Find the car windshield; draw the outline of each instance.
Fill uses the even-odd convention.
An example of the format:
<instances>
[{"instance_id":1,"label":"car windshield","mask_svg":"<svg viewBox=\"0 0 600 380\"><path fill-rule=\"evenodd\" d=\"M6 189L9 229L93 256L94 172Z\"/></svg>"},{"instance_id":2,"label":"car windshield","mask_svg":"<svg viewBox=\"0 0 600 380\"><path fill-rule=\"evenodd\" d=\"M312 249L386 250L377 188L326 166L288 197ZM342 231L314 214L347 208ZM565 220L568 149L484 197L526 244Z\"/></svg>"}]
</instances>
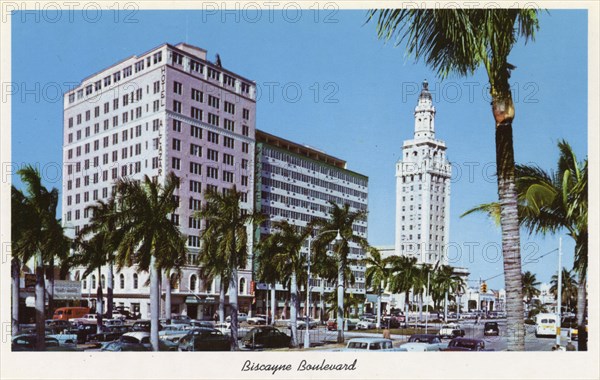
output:
<instances>
[{"instance_id":1,"label":"car windshield","mask_svg":"<svg viewBox=\"0 0 600 380\"><path fill-rule=\"evenodd\" d=\"M349 342L348 344L348 348L357 349L366 349L368 348L368 344L364 342Z\"/></svg>"},{"instance_id":2,"label":"car windshield","mask_svg":"<svg viewBox=\"0 0 600 380\"><path fill-rule=\"evenodd\" d=\"M414 342L416 343L421 342L426 343L430 343L433 341L433 337L421 336L414 336L409 338L409 342Z\"/></svg>"}]
</instances>

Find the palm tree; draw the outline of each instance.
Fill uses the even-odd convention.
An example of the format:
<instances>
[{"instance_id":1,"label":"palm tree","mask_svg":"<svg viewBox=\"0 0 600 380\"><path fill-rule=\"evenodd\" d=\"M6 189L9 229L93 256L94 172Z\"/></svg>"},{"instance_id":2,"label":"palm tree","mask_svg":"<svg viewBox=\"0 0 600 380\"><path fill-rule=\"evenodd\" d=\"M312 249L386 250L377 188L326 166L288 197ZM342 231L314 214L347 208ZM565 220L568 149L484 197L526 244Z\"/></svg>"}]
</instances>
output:
<instances>
[{"instance_id":1,"label":"palm tree","mask_svg":"<svg viewBox=\"0 0 600 380\"><path fill-rule=\"evenodd\" d=\"M365 278L366 286L376 292L377 296L377 319L376 326L378 330L381 326L381 293L388 287L388 283L390 279L390 269L388 265L389 260L382 258L380 251L375 248L371 247L367 250L368 256L363 261L363 263L367 268L365 272Z\"/></svg>"},{"instance_id":2,"label":"palm tree","mask_svg":"<svg viewBox=\"0 0 600 380\"><path fill-rule=\"evenodd\" d=\"M59 221L55 218L58 201L58 191L55 187L50 191L42 185L40 172L30 164L17 172L27 189L26 194L12 186L11 203L16 207L11 227L14 233L12 248L16 257L23 263L33 257L35 258L35 272L36 276L35 297L36 331L37 338L36 350L45 350L45 291L44 262L49 261L55 255L62 255L61 250L66 248L68 251L68 244ZM18 298L12 302L17 308L17 319L15 322L13 314L13 327L18 321ZM13 286L18 286L18 276L13 275ZM13 272L16 272L18 262L12 262Z\"/></svg>"},{"instance_id":3,"label":"palm tree","mask_svg":"<svg viewBox=\"0 0 600 380\"><path fill-rule=\"evenodd\" d=\"M414 287L418 275L419 269L417 266L417 261L416 257L400 256L391 256L388 261L390 266L390 278L389 283L390 291L394 294L399 294L404 293L405 297L405 322L408 323L409 301L410 292Z\"/></svg>"},{"instance_id":4,"label":"palm tree","mask_svg":"<svg viewBox=\"0 0 600 380\"><path fill-rule=\"evenodd\" d=\"M116 263L119 270L123 267L137 264L139 271L150 271L151 342L154 351L158 351L159 304L160 294L158 284L158 274L160 269L168 267L174 262L185 262L186 254L185 239L181 234L179 228L173 223L171 216L177 209L178 203L173 196L179 184L179 179L171 171L167 176L163 185L153 181L147 175L142 182L125 178L118 181L117 186L117 201L120 206L117 217L123 235L117 247Z\"/></svg>"},{"instance_id":5,"label":"palm tree","mask_svg":"<svg viewBox=\"0 0 600 380\"><path fill-rule=\"evenodd\" d=\"M579 275L578 285L577 314L578 328L585 333L586 285L588 253L587 200L587 159L582 163L578 162L576 156L568 143L562 140L557 143L560 153L556 171L548 173L536 166L516 165L516 184L519 200L519 222L531 233L557 233L563 228L567 230L568 235L575 241L575 254L574 269ZM497 221L500 213L500 207L498 203L489 203L480 205L468 211L464 215L474 212L484 212ZM587 350L587 335L581 335L578 341L578 350L583 351Z\"/></svg>"},{"instance_id":6,"label":"palm tree","mask_svg":"<svg viewBox=\"0 0 600 380\"><path fill-rule=\"evenodd\" d=\"M573 272L563 267L561 277L562 282L561 287L561 299L562 305L566 306L566 309L569 311L574 303L573 301L577 300L578 282ZM558 274L556 274L551 277L551 286L549 290L552 295L558 300Z\"/></svg>"},{"instance_id":7,"label":"palm tree","mask_svg":"<svg viewBox=\"0 0 600 380\"><path fill-rule=\"evenodd\" d=\"M454 273L454 268L447 265L440 265L433 273L431 280L431 292L435 309L440 304L443 299L444 303L444 319L447 320L448 296L464 290L465 286L465 283L462 277Z\"/></svg>"},{"instance_id":8,"label":"palm tree","mask_svg":"<svg viewBox=\"0 0 600 380\"><path fill-rule=\"evenodd\" d=\"M290 289L291 306L290 315L290 321L292 338L291 345L296 348L299 343L297 328L297 314L299 307L298 289L300 283L304 283L307 275L306 266L307 259L306 254L301 251L304 243L312 231L312 227L304 228L290 224L286 221L274 222L273 226L276 232L268 236L260 245L260 255L257 259L259 265L262 269L263 273L270 269L276 272L269 275L271 280L277 279L283 283L284 287Z\"/></svg>"},{"instance_id":9,"label":"palm tree","mask_svg":"<svg viewBox=\"0 0 600 380\"><path fill-rule=\"evenodd\" d=\"M327 249L330 243L336 238L336 234L339 233L342 239L334 244L335 258L337 262L337 297L338 311L337 315L338 331L337 343L344 343L343 326L343 304L347 277L345 272L350 269L349 265L353 260L348 257L350 250L350 243L354 243L366 250L368 246L367 240L354 232L353 227L355 223L366 219L367 211L363 210L351 211L348 202L341 206L329 201L331 209L330 214L328 219L319 219L314 221L314 225L319 229L326 232L319 235L314 244L315 254L323 258L327 257Z\"/></svg>"},{"instance_id":10,"label":"palm tree","mask_svg":"<svg viewBox=\"0 0 600 380\"><path fill-rule=\"evenodd\" d=\"M522 274L522 278L523 294L526 300L526 303L529 309L532 299L540 294L538 287L540 283L537 279L535 274L531 273L530 271L526 271L526 272Z\"/></svg>"},{"instance_id":11,"label":"palm tree","mask_svg":"<svg viewBox=\"0 0 600 380\"><path fill-rule=\"evenodd\" d=\"M231 272L228 267L226 261L222 259L218 250L218 234L207 234L203 236L199 256L199 274L205 284L217 279L219 280L219 310L218 308L219 322L222 323L225 321L225 302L226 290L229 286Z\"/></svg>"},{"instance_id":12,"label":"palm tree","mask_svg":"<svg viewBox=\"0 0 600 380\"><path fill-rule=\"evenodd\" d=\"M488 76L496 134L496 157L499 203L501 207L502 246L503 252L507 310L508 350L524 350L524 333L521 279L521 267L519 226L517 210L517 194L515 186L515 173L512 125L515 113L509 81L511 70L516 68L507 61L510 51L520 36L527 40L533 37L538 27L537 11L533 9L466 9L438 10L386 9L371 11L369 19L378 14L377 23L378 37L387 39L396 38L398 43L407 40L407 51L417 59L424 58L427 64L433 68L442 79L453 73L462 76L472 75L480 66L484 67Z\"/></svg>"},{"instance_id":13,"label":"palm tree","mask_svg":"<svg viewBox=\"0 0 600 380\"><path fill-rule=\"evenodd\" d=\"M94 204L85 208L92 213L88 224L80 230L78 240L85 240L88 235L99 236L103 237L98 240L106 245L97 253L102 256L93 262L97 262L100 267L106 265L108 266L107 281L107 308L106 312L108 319L112 318L113 306L113 294L114 272L115 253L120 240L122 239L122 230L119 226L118 221L118 209L115 197L111 197L107 201L99 200ZM92 262L84 259L83 264L89 267Z\"/></svg>"},{"instance_id":14,"label":"palm tree","mask_svg":"<svg viewBox=\"0 0 600 380\"><path fill-rule=\"evenodd\" d=\"M205 220L205 227L201 234L202 242L214 247L212 255L215 255L215 260L226 264L227 277L220 280L228 280L229 288L229 303L231 310L231 330L232 350L238 350L238 269L246 267L248 256L248 229L254 222L258 223L261 219L258 214L251 214L240 207L242 193L237 191L235 185L233 188L221 193L210 189L205 196L206 203L201 210L197 212L195 217ZM217 264L220 268L221 264Z\"/></svg>"}]
</instances>

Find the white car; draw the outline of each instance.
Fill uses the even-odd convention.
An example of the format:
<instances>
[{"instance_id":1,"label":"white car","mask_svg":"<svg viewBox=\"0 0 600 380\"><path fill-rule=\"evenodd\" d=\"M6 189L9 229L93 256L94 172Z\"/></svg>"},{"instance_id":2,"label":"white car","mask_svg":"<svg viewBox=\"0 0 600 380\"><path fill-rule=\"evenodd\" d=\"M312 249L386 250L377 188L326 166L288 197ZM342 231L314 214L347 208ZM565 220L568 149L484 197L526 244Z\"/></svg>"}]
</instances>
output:
<instances>
[{"instance_id":1,"label":"white car","mask_svg":"<svg viewBox=\"0 0 600 380\"><path fill-rule=\"evenodd\" d=\"M438 335L442 338L447 338L464 337L465 333L464 329L462 329L460 325L455 323L450 323L448 324L442 325L442 326L439 331Z\"/></svg>"},{"instance_id":2,"label":"white car","mask_svg":"<svg viewBox=\"0 0 600 380\"><path fill-rule=\"evenodd\" d=\"M246 322L248 317L246 313L238 313L238 322ZM227 316L226 321L227 322L231 322L231 316Z\"/></svg>"},{"instance_id":3,"label":"white car","mask_svg":"<svg viewBox=\"0 0 600 380\"><path fill-rule=\"evenodd\" d=\"M258 316L254 316L252 317L248 317L246 321L248 324L253 325L262 325L266 324L266 319L262 317Z\"/></svg>"},{"instance_id":4,"label":"white car","mask_svg":"<svg viewBox=\"0 0 600 380\"><path fill-rule=\"evenodd\" d=\"M216 323L214 326L214 328L218 330L224 335L230 335L231 333L231 325L229 322L226 322L222 323Z\"/></svg>"},{"instance_id":5,"label":"white car","mask_svg":"<svg viewBox=\"0 0 600 380\"><path fill-rule=\"evenodd\" d=\"M356 328L358 330L376 329L376 323L368 320L362 320L358 322L357 321Z\"/></svg>"},{"instance_id":6,"label":"white car","mask_svg":"<svg viewBox=\"0 0 600 380\"><path fill-rule=\"evenodd\" d=\"M442 343L440 338L436 335L432 334L415 334L410 337L407 343L401 345L398 350L399 351L423 352L430 351L439 351L444 348L447 348L448 343Z\"/></svg>"},{"instance_id":7,"label":"white car","mask_svg":"<svg viewBox=\"0 0 600 380\"><path fill-rule=\"evenodd\" d=\"M297 328L300 329L306 329L306 319L304 318L299 318L297 321ZM309 318L309 329L313 329L318 327L318 325L319 321L311 318ZM288 327L291 327L291 323L288 323Z\"/></svg>"},{"instance_id":8,"label":"white car","mask_svg":"<svg viewBox=\"0 0 600 380\"><path fill-rule=\"evenodd\" d=\"M395 351L392 344L392 340L383 338L354 338L349 340L346 347L343 351L376 351L374 350L383 351Z\"/></svg>"},{"instance_id":9,"label":"white car","mask_svg":"<svg viewBox=\"0 0 600 380\"><path fill-rule=\"evenodd\" d=\"M98 323L97 322L97 314L86 314L82 317L78 318L73 318L69 319L69 322L74 323L94 324Z\"/></svg>"}]
</instances>

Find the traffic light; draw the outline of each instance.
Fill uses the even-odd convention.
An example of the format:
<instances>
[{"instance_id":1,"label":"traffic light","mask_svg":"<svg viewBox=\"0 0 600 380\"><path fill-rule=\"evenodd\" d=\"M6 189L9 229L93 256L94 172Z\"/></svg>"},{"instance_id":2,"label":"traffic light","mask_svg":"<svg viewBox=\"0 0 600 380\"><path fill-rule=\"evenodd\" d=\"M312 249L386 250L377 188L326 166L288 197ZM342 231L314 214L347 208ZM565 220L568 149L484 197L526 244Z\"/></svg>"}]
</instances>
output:
<instances>
[{"instance_id":1,"label":"traffic light","mask_svg":"<svg viewBox=\"0 0 600 380\"><path fill-rule=\"evenodd\" d=\"M481 284L480 289L481 293L487 293L487 285L485 282Z\"/></svg>"}]
</instances>

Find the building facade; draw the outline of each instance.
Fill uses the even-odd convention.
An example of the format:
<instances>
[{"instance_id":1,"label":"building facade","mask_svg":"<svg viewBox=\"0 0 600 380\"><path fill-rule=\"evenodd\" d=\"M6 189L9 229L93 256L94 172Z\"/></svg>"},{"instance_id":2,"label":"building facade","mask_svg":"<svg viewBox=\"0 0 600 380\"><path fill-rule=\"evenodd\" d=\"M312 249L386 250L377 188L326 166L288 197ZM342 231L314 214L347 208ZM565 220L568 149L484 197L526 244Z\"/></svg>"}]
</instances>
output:
<instances>
[{"instance_id":1,"label":"building facade","mask_svg":"<svg viewBox=\"0 0 600 380\"><path fill-rule=\"evenodd\" d=\"M368 209L368 177L347 169L345 161L310 147L305 146L262 131L256 130L256 171L257 175L256 210L267 216L268 220L261 226L260 235L264 236L274 232L273 223L277 221L286 221L291 224L304 227L315 218L328 219L331 209L330 201L340 205L348 203L352 211ZM321 315L321 308L326 307L320 301L330 293L336 291L336 283L330 283L314 277L311 281L312 304L309 313L314 317ZM365 266L352 264L351 268L356 282L345 290L349 293L365 295ZM287 294L281 286L277 284L277 310L275 315L280 315L286 311L289 305ZM267 284L257 284L257 311L266 312ZM356 221L353 227L355 233L367 239L367 219ZM356 244L351 242L349 258L358 260L364 257L364 251ZM304 315L305 300L301 300L300 311ZM308 252L307 242L302 250ZM304 291L305 285L299 289Z\"/></svg>"},{"instance_id":2,"label":"building facade","mask_svg":"<svg viewBox=\"0 0 600 380\"><path fill-rule=\"evenodd\" d=\"M402 157L396 164L396 214L395 251L397 255L406 255L416 257L419 263L448 264L445 250L449 237L450 182L451 167L446 157L446 146L444 142L435 138L435 108L432 103L432 98L428 88L428 84L425 80L414 113L414 138L404 141Z\"/></svg>"},{"instance_id":3,"label":"building facade","mask_svg":"<svg viewBox=\"0 0 600 380\"><path fill-rule=\"evenodd\" d=\"M163 44L138 56L132 56L86 78L76 87L64 95L64 118L62 218L68 233L75 235L92 217L86 208L99 200L106 200L113 194L115 183L120 178L143 179L145 175L162 184L169 172L175 173L181 182L176 194L180 204L172 218L187 238L187 264L173 291L172 303L174 312L201 318L214 312L218 298L218 283L205 284L197 277L201 222L192 216L202 205L204 193L209 189L226 191L234 186L243 193L243 209L252 210L254 202L254 160L256 101L256 87L254 82L221 67L220 60L215 63L209 62L203 49L183 43L177 45ZM144 286L148 275L131 267L115 273L114 294L115 304L126 306L146 317L149 310L148 287ZM72 271L72 279L82 281L82 293L94 298L96 281L103 281L106 275L104 267L99 279L94 273L82 279L83 268ZM249 291L252 273L249 267L240 272L240 310L248 308L252 299Z\"/></svg>"}]
</instances>

